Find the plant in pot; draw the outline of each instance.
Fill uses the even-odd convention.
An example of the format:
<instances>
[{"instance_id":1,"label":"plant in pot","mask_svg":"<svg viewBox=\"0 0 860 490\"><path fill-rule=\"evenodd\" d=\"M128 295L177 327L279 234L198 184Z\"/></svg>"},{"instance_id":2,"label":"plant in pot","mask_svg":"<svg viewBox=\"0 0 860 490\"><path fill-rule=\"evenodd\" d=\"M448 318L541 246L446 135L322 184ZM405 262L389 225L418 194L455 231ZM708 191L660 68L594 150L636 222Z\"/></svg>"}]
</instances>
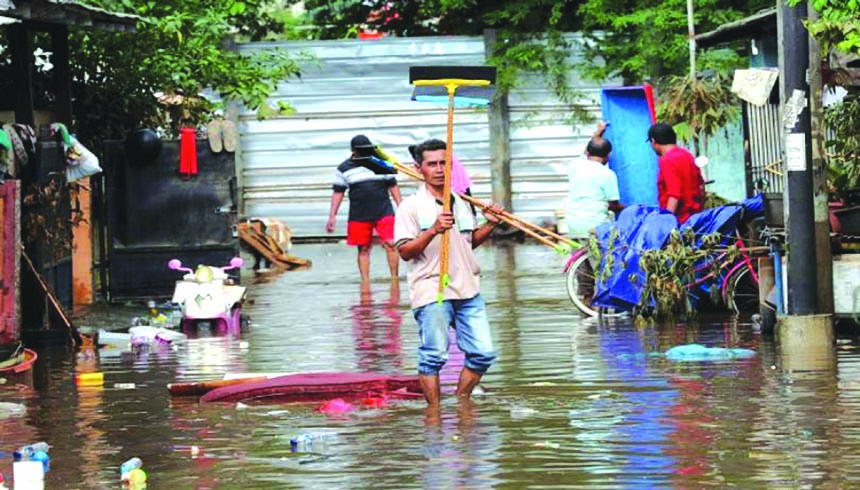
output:
<instances>
[{"instance_id":1,"label":"plant in pot","mask_svg":"<svg viewBox=\"0 0 860 490\"><path fill-rule=\"evenodd\" d=\"M827 108L824 114L824 122L832 137L825 142L829 190L832 212L835 219L832 223L834 230L849 235L860 235L860 88L852 88L843 100Z\"/></svg>"}]
</instances>

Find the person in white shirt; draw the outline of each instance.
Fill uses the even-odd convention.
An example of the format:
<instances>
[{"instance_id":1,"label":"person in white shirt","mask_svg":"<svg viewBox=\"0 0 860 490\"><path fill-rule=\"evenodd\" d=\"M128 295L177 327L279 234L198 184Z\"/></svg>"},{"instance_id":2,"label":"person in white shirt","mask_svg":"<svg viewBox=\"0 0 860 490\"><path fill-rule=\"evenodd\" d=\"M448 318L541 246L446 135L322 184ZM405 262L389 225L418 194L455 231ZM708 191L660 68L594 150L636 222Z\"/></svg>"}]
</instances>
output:
<instances>
[{"instance_id":1,"label":"person in white shirt","mask_svg":"<svg viewBox=\"0 0 860 490\"><path fill-rule=\"evenodd\" d=\"M610 211L617 213L623 209L619 195L617 176L607 165L612 146L610 142L602 137L606 124L601 121L597 131L588 144L584 155L573 160L569 165L568 180L568 192L565 208L565 219L569 236L579 238L588 236L590 231L600 224L611 220Z\"/></svg>"}]
</instances>

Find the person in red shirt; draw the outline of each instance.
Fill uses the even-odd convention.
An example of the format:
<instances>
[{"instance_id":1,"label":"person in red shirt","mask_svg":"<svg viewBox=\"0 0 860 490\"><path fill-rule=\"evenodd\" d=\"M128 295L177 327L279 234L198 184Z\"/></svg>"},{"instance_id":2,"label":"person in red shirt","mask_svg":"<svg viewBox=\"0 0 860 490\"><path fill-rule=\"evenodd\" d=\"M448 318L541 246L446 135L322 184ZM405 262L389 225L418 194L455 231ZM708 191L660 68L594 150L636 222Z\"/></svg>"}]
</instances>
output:
<instances>
[{"instance_id":1,"label":"person in red shirt","mask_svg":"<svg viewBox=\"0 0 860 490\"><path fill-rule=\"evenodd\" d=\"M689 216L702 210L704 206L704 180L692 154L687 150L677 145L677 136L672 126L665 123L657 123L648 130L648 137L652 147L659 157L658 195L660 207L673 213L678 219L679 223L683 223Z\"/></svg>"}]
</instances>

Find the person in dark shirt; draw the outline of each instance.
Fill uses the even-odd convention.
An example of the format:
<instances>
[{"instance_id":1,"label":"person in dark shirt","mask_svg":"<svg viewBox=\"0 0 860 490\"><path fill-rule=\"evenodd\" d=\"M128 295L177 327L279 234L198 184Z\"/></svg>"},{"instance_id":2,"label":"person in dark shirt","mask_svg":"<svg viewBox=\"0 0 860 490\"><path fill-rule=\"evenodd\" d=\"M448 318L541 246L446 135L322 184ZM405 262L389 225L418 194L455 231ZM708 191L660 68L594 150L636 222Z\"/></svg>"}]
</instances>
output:
<instances>
[{"instance_id":1,"label":"person in dark shirt","mask_svg":"<svg viewBox=\"0 0 860 490\"><path fill-rule=\"evenodd\" d=\"M351 141L351 156L338 166L335 172L329 217L326 227L327 233L333 233L335 226L337 213L347 190L350 202L347 226L347 244L358 248L358 265L363 290L369 289L370 253L374 229L385 247L392 280L398 281L399 256L393 245L394 209L391 203L392 198L397 206L401 200L401 195L395 176L391 174L377 174L357 160L361 149L374 148L371 142L365 135L356 135Z\"/></svg>"}]
</instances>

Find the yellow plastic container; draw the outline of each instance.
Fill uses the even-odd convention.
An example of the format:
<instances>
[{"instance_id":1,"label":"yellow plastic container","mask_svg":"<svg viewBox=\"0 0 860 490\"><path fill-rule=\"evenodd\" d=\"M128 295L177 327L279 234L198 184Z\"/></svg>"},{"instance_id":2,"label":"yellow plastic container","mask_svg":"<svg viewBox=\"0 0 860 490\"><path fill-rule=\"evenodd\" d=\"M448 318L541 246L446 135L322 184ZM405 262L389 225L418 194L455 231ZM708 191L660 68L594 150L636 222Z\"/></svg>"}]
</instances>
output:
<instances>
[{"instance_id":1,"label":"yellow plastic container","mask_svg":"<svg viewBox=\"0 0 860 490\"><path fill-rule=\"evenodd\" d=\"M76 376L76 384L83 386L102 386L104 382L104 376L102 372L94 372L92 373L78 373Z\"/></svg>"}]
</instances>

